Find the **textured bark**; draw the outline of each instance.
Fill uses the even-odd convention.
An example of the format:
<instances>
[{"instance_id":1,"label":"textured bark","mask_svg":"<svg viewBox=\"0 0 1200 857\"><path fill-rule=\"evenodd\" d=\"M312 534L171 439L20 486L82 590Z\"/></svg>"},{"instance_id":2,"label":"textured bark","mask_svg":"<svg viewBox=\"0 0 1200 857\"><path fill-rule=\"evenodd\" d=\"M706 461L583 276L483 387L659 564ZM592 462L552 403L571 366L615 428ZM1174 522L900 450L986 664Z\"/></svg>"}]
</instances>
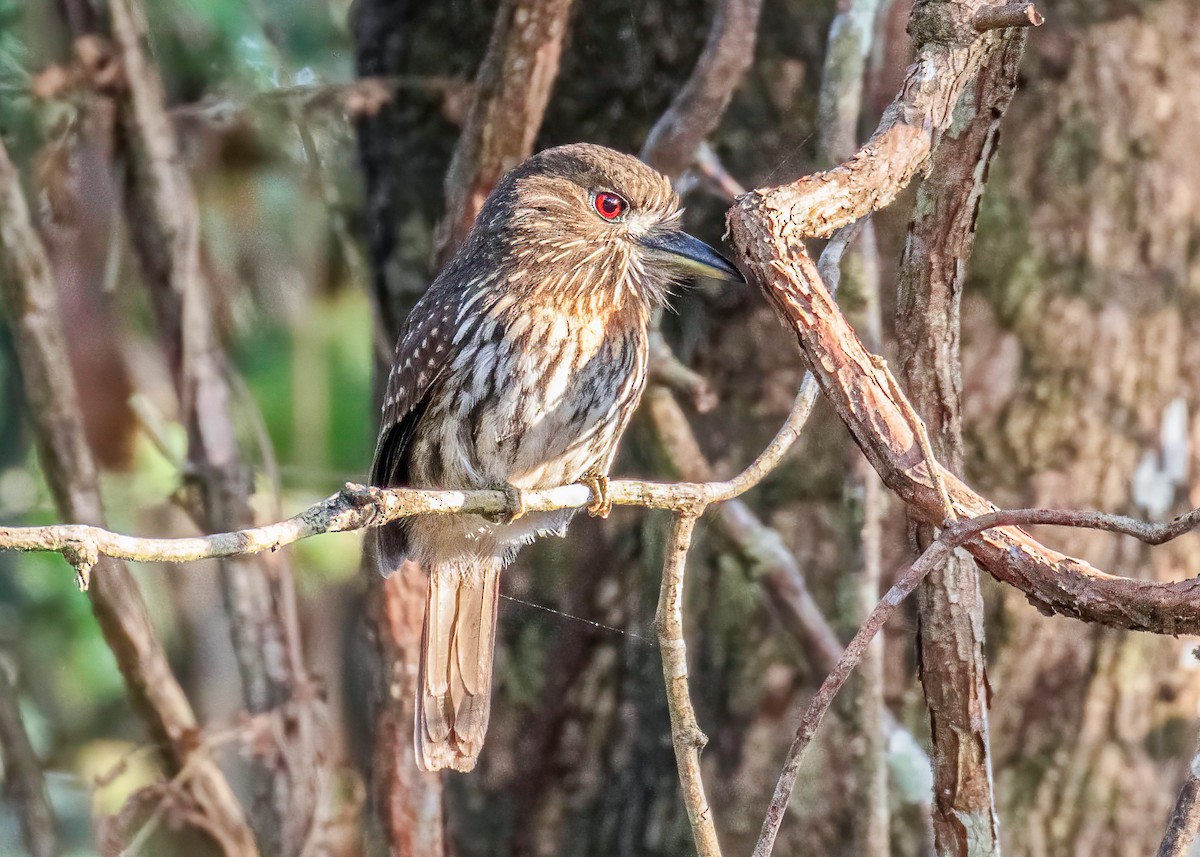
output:
<instances>
[{"instance_id":1,"label":"textured bark","mask_svg":"<svg viewBox=\"0 0 1200 857\"><path fill-rule=\"evenodd\" d=\"M1006 502L1099 508L1167 518L1196 499L1200 385L1196 301L1199 173L1193 151L1200 131L1200 54L1194 38L1200 15L1194 2L1159 2L1131 11L1121 3L1067 4L1030 42L1027 85L1014 103L980 218L979 257L964 318L968 333L964 355L970 469ZM1008 854L1023 857L1114 857L1155 853L1192 748L1200 686L1190 640L1155 639L1050 623L1005 593L996 614L998 648L990 672L994 695L992 720L999 803ZM1188 579L1200 572L1196 550L1175 544L1150 553L1110 535L1067 533L1060 545L1116 572L1158 581Z\"/></svg>"},{"instance_id":2,"label":"textured bark","mask_svg":"<svg viewBox=\"0 0 1200 857\"><path fill-rule=\"evenodd\" d=\"M933 155L930 171L919 190L902 265L896 328L905 385L916 411L928 427L932 449L953 474L963 476L960 353L960 313L963 284L974 243L977 213L990 164L998 143L1000 121L1012 100L1025 39L1022 31L1004 35L1004 46L989 58L972 87L960 99L954 121ZM984 658L984 606L977 567L970 557L960 551L930 575L918 591L920 674L930 718L935 776L933 822L937 854L952 857L999 854L998 822L994 799L988 723L989 700ZM924 550L936 536L935 528L915 523L917 545Z\"/></svg>"},{"instance_id":3,"label":"textured bark","mask_svg":"<svg viewBox=\"0 0 1200 857\"><path fill-rule=\"evenodd\" d=\"M60 515L66 520L101 526L105 525L95 464L85 440L73 378L70 373L49 262L33 228L15 169L0 145L0 258L4 264L2 284L42 466ZM241 809L227 781L203 745L197 742L197 720L169 665L134 580L123 562L100 556L95 567L95 581L88 591L96 619L123 675L130 699L145 721L172 775L188 767L190 774L182 786L197 819L229 857L249 857L258 853Z\"/></svg>"},{"instance_id":4,"label":"textured bark","mask_svg":"<svg viewBox=\"0 0 1200 857\"><path fill-rule=\"evenodd\" d=\"M374 819L386 852L403 857L441 857L445 853L442 776L418 772L413 751L412 728L426 583L424 571L410 563L387 581L378 575L372 555L363 557L366 580L366 631L377 657L369 683L371 745L364 750L366 773ZM413 125L401 92L379 111L358 117L357 130L359 161L364 176L366 232L372 277L370 292L388 351L375 357L376 395L381 398L392 348L409 307L425 286L424 270L406 278L400 233L404 210L410 201L405 182L413 173L405 165L421 158L409 139ZM397 77L407 72L412 48L410 37L415 5L404 0L362 0L354 6L352 22L359 77Z\"/></svg>"}]
</instances>

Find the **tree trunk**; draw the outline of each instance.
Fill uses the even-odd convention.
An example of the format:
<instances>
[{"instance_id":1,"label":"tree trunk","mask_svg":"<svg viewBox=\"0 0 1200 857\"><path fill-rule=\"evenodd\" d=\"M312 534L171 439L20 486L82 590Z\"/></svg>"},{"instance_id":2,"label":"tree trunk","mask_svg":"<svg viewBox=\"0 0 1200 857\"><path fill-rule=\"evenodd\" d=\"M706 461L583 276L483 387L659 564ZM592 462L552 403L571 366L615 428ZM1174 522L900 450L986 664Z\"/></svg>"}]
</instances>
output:
<instances>
[{"instance_id":1,"label":"tree trunk","mask_svg":"<svg viewBox=\"0 0 1200 857\"><path fill-rule=\"evenodd\" d=\"M1114 3L1096 23L1039 32L1034 38L1030 77L1006 124L1008 138L981 215L973 297L966 306L965 419L972 443L967 470L1008 505L1093 508L1161 519L1196 503L1200 349L1191 335L1200 311L1188 290L1200 270L1195 238L1200 222L1195 200L1200 181L1193 148L1200 131L1200 55L1192 35L1200 24L1200 10L1181 0L1147 4L1139 15L1121 13ZM1193 741L1199 678L1186 641L1116 632L1040 615L1013 592L990 588L998 646L991 674L999 800L1007 854L1103 857L1151 853L1157 846ZM1117 573L1178 580L1200 572L1200 559L1184 542L1151 550L1118 537L1079 531L1056 531L1052 543Z\"/></svg>"}]
</instances>

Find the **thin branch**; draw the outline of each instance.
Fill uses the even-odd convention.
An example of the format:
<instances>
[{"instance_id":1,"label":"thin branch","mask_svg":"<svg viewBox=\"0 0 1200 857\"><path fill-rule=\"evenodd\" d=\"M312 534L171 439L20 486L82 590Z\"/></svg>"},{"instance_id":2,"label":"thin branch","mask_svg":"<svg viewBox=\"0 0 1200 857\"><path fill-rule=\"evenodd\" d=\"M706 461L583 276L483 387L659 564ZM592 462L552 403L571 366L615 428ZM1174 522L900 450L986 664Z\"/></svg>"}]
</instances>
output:
<instances>
[{"instance_id":1,"label":"thin branch","mask_svg":"<svg viewBox=\"0 0 1200 857\"><path fill-rule=\"evenodd\" d=\"M653 328L650 333L649 352L649 379L651 383L668 387L688 399L698 413L707 413L713 410L719 402L716 391L705 377L684 364L672 351L658 328Z\"/></svg>"},{"instance_id":2,"label":"thin branch","mask_svg":"<svg viewBox=\"0 0 1200 857\"><path fill-rule=\"evenodd\" d=\"M992 512L950 524L896 582L861 626L813 698L798 728L768 809L753 857L769 857L793 790L804 754L838 692L850 674L866 653L870 642L929 572L944 562L954 550L989 530L1000 527L1046 524L1069 527L1097 529L1129 535L1149 544L1160 544L1200 526L1200 509L1164 525L1156 525L1118 516L1101 515L1094 513L1041 509L1021 509Z\"/></svg>"},{"instance_id":3,"label":"thin branch","mask_svg":"<svg viewBox=\"0 0 1200 857\"><path fill-rule=\"evenodd\" d=\"M978 32L985 32L989 30L1011 28L1038 27L1044 23L1044 19L1033 3L1011 3L994 6L986 5L979 9L972 18L972 25Z\"/></svg>"},{"instance_id":4,"label":"thin branch","mask_svg":"<svg viewBox=\"0 0 1200 857\"><path fill-rule=\"evenodd\" d=\"M213 290L201 264L200 207L181 158L176 133L166 109L163 83L148 49L144 12L139 0L113 0L109 5L114 43L123 64L128 91L121 100L122 138L131 156L127 211L131 235L152 300L161 338L171 366L188 435L188 468L199 489L205 530L241 529L253 523L251 472L241 457L233 413L234 392L228 378L231 371L214 325ZM239 557L220 564L221 579L245 703L252 713L267 711L305 694L312 681L304 662L291 572L282 556L249 560ZM298 853L320 825L329 766L322 751L323 704L313 695L311 708L298 709L291 729L276 733L280 739L272 753L256 760L254 827L266 854ZM86 566L87 554L76 567Z\"/></svg>"},{"instance_id":5,"label":"thin branch","mask_svg":"<svg viewBox=\"0 0 1200 857\"><path fill-rule=\"evenodd\" d=\"M9 805L15 809L23 840L31 857L56 857L61 851L56 830L56 818L48 798L40 761L35 752L21 718L18 702L17 690L4 667L0 664L0 755L3 759L2 791Z\"/></svg>"},{"instance_id":6,"label":"thin branch","mask_svg":"<svg viewBox=\"0 0 1200 857\"><path fill-rule=\"evenodd\" d=\"M1200 743L1198 743L1187 770L1185 780L1182 786L1156 857L1188 857L1200 831Z\"/></svg>"},{"instance_id":7,"label":"thin branch","mask_svg":"<svg viewBox=\"0 0 1200 857\"><path fill-rule=\"evenodd\" d=\"M739 196L747 191L739 181L728 172L715 152L707 142L702 142L697 149L694 162L692 168L695 174L706 181L720 197L730 204Z\"/></svg>"},{"instance_id":8,"label":"thin branch","mask_svg":"<svg viewBox=\"0 0 1200 857\"><path fill-rule=\"evenodd\" d=\"M700 754L708 740L699 727L688 691L688 672L682 613L686 559L696 521L703 508L695 507L676 516L672 524L672 533L668 540L655 623L662 661L671 726L671 735L684 798L695 844L700 857L721 857L712 811L705 794L700 765Z\"/></svg>"},{"instance_id":9,"label":"thin branch","mask_svg":"<svg viewBox=\"0 0 1200 857\"><path fill-rule=\"evenodd\" d=\"M641 159L674 180L693 164L701 146L718 125L734 92L752 63L762 0L720 0L705 44L695 67L669 107L651 129L641 153Z\"/></svg>"}]
</instances>

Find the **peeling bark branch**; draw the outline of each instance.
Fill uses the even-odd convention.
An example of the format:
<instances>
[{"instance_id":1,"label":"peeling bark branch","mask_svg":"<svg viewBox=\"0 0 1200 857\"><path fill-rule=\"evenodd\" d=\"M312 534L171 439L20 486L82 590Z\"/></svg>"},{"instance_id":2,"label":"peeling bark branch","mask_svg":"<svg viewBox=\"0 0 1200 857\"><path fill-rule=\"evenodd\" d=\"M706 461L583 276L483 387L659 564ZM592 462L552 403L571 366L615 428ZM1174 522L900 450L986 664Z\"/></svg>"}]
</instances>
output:
<instances>
[{"instance_id":1,"label":"peeling bark branch","mask_svg":"<svg viewBox=\"0 0 1200 857\"><path fill-rule=\"evenodd\" d=\"M673 179L677 178L695 162L701 146L718 125L735 91L752 63L762 0L720 0L705 44L693 72L649 133L640 155L643 161Z\"/></svg>"},{"instance_id":2,"label":"peeling bark branch","mask_svg":"<svg viewBox=\"0 0 1200 857\"><path fill-rule=\"evenodd\" d=\"M956 110L956 121L933 155L931 168L919 190L902 263L897 329L904 380L915 407L929 427L933 451L959 477L963 468L960 349L960 305L967 265L974 243L976 218L989 167L999 141L1001 119L1013 98L1025 39L1022 31L1004 35L983 66L974 85L962 97ZM996 814L988 726L988 694L983 650L984 610L977 569L970 557L958 552L931 573L918 591L921 681L929 711L934 754L934 833L937 854L954 856L999 854L999 826ZM914 524L917 544L924 547L936 538L934 526Z\"/></svg>"},{"instance_id":3,"label":"peeling bark branch","mask_svg":"<svg viewBox=\"0 0 1200 857\"><path fill-rule=\"evenodd\" d=\"M558 72L560 56L573 0L505 0L498 11L488 49L477 76L472 105L445 178L447 216L439 228L435 267L440 268L451 256L468 233L479 210L497 180L530 155Z\"/></svg>"},{"instance_id":4,"label":"peeling bark branch","mask_svg":"<svg viewBox=\"0 0 1200 857\"><path fill-rule=\"evenodd\" d=\"M85 439L75 387L68 363L55 286L45 250L32 224L16 171L0 144L0 280L15 341L42 467L62 518L103 526L104 519L95 464ZM130 699L147 724L172 774L190 765L194 772L186 787L197 812L228 857L251 857L258 853L240 807L226 779L206 750L194 746L197 720L168 663L138 589L126 566L113 558L90 556L98 562L99 579L89 593L96 620L122 672Z\"/></svg>"},{"instance_id":5,"label":"peeling bark branch","mask_svg":"<svg viewBox=\"0 0 1200 857\"><path fill-rule=\"evenodd\" d=\"M671 535L668 541L655 623L662 658L664 678L671 723L671 735L684 798L695 844L700 857L720 857L720 846L717 838L712 810L707 801L701 774L700 755L707 741L697 722L688 689L688 672L682 613L686 559L696 521L703 508L695 507L677 516L673 522Z\"/></svg>"},{"instance_id":6,"label":"peeling bark branch","mask_svg":"<svg viewBox=\"0 0 1200 857\"><path fill-rule=\"evenodd\" d=\"M886 112L873 138L844 164L779 188L756 190L742 197L729 214L730 235L747 272L760 283L786 323L792 326L826 395L884 481L924 521L940 525L946 518L937 483L945 483L957 516L971 518L989 512L992 504L938 466L931 468L918 453L919 437L908 415L911 410L883 361L867 352L828 293L803 245L806 238L828 235L837 228L890 203L927 160L936 135L949 125L953 106L994 46L993 37L945 38L924 45L899 98ZM1020 589L1041 610L1122 628L1174 634L1196 631L1200 582L1161 583L1124 579L1105 574L1085 562L1051 550L1017 528L986 533L965 546L994 577ZM933 10L918 7L911 27L920 37L936 24L943 30L973 11L970 3L946 3Z\"/></svg>"}]
</instances>

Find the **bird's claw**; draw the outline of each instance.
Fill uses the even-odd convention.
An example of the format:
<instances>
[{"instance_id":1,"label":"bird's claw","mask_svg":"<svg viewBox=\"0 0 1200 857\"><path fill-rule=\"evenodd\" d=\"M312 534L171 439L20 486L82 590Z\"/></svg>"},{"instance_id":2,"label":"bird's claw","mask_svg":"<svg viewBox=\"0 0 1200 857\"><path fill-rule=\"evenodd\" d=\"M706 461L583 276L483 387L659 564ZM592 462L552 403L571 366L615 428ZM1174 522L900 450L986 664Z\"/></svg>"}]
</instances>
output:
<instances>
[{"instance_id":1,"label":"bird's claw","mask_svg":"<svg viewBox=\"0 0 1200 857\"><path fill-rule=\"evenodd\" d=\"M586 485L592 490L593 498L586 508L589 514L594 517L607 518L612 510L612 502L608 495L609 480L607 476L602 474L587 474L578 481L582 484Z\"/></svg>"}]
</instances>

